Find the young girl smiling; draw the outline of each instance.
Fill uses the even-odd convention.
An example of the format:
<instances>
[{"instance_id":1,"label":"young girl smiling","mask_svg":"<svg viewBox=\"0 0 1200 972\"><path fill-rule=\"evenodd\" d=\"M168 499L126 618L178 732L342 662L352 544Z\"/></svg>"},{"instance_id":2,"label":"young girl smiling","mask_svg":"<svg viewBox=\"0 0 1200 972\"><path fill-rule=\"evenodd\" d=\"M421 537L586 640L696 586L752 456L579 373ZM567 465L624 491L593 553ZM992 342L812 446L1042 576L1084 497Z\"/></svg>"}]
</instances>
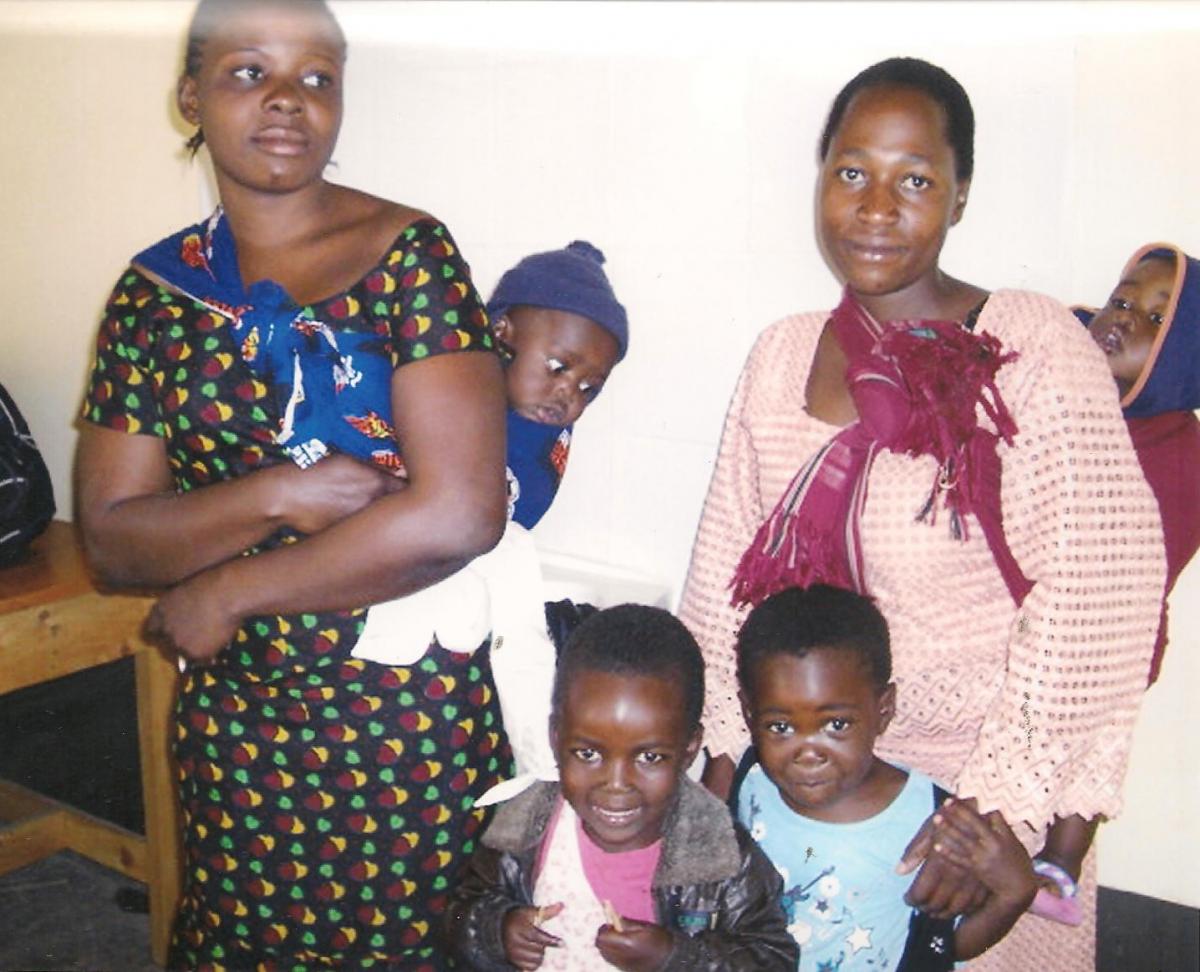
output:
<instances>
[{"instance_id":1,"label":"young girl smiling","mask_svg":"<svg viewBox=\"0 0 1200 972\"><path fill-rule=\"evenodd\" d=\"M597 613L579 625L564 648L555 679L551 735L561 782L538 784L499 808L447 913L448 935L457 956L473 969L567 969L581 972L612 967L633 972L688 972L719 969L728 972L792 972L798 953L786 930L779 900L781 882L771 865L719 801L684 775L700 748L700 713L703 702L703 665L696 642L678 620L659 608L623 604Z\"/></svg>"}]
</instances>

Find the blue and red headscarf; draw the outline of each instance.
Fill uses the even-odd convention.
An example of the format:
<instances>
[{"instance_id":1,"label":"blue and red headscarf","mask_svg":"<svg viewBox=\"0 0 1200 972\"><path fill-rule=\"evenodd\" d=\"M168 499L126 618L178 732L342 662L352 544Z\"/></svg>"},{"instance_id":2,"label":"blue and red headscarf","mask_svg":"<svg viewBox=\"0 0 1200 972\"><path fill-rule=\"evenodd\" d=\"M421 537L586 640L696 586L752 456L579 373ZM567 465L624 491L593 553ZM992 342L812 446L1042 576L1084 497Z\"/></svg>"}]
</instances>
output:
<instances>
[{"instance_id":1,"label":"blue and red headscarf","mask_svg":"<svg viewBox=\"0 0 1200 972\"><path fill-rule=\"evenodd\" d=\"M1126 418L1144 418L1174 411L1192 411L1200 408L1200 260L1190 257L1174 244L1152 243L1139 248L1127 262L1120 276L1122 280L1143 260L1158 257L1175 259L1175 276L1170 303L1140 376L1120 401ZM1085 325L1090 323L1097 310L1077 307L1073 311Z\"/></svg>"},{"instance_id":2,"label":"blue and red headscarf","mask_svg":"<svg viewBox=\"0 0 1200 972\"><path fill-rule=\"evenodd\" d=\"M392 470L402 466L392 430L390 393L393 365L385 342L375 332L333 328L312 316L311 309L299 306L279 283L267 279L245 287L239 269L235 240L220 207L208 220L172 235L134 257L133 264L161 284L183 294L229 320L239 344L243 361L272 389L282 423L275 433L277 444L302 468L336 450Z\"/></svg>"},{"instance_id":3,"label":"blue and red headscarf","mask_svg":"<svg viewBox=\"0 0 1200 972\"><path fill-rule=\"evenodd\" d=\"M1195 474L1200 467L1200 423L1193 411L1200 407L1200 263L1172 244L1152 243L1139 248L1127 262L1121 274L1122 280L1143 260L1154 257L1175 258L1175 276L1168 308L1140 375L1120 401L1133 444L1146 479L1155 496L1161 514L1167 569L1162 615L1147 681L1152 685L1159 675L1167 641L1167 598L1179 575L1200 548L1200 478ZM1096 311L1074 307L1075 314L1086 326Z\"/></svg>"}]
</instances>

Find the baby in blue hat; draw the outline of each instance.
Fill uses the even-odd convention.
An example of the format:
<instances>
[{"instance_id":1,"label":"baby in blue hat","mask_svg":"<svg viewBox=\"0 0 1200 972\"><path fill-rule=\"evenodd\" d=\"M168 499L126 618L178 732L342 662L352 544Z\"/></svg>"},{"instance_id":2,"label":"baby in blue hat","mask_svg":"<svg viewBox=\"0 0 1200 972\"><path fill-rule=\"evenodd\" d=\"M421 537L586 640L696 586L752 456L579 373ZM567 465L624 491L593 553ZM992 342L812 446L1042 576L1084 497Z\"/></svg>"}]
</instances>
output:
<instances>
[{"instance_id":1,"label":"baby in blue hat","mask_svg":"<svg viewBox=\"0 0 1200 972\"><path fill-rule=\"evenodd\" d=\"M528 255L502 276L486 308L506 367L509 498L510 519L530 529L549 508L564 471L573 423L597 396L613 367L625 356L628 346L627 312L617 299L603 269L604 253L585 241L574 241L563 249Z\"/></svg>"},{"instance_id":2,"label":"baby in blue hat","mask_svg":"<svg viewBox=\"0 0 1200 972\"><path fill-rule=\"evenodd\" d=\"M546 626L539 557L528 531L540 520L554 499L566 465L573 424L598 394L629 346L626 309L617 301L603 268L604 254L588 242L574 241L565 248L526 256L501 277L487 308L506 373L509 525L496 548L440 583L415 594L371 607L352 656L389 665L414 664L434 639L450 651L473 651L491 632L491 662L505 725L521 782L554 776L555 764L548 742L548 723L556 654Z\"/></svg>"}]
</instances>

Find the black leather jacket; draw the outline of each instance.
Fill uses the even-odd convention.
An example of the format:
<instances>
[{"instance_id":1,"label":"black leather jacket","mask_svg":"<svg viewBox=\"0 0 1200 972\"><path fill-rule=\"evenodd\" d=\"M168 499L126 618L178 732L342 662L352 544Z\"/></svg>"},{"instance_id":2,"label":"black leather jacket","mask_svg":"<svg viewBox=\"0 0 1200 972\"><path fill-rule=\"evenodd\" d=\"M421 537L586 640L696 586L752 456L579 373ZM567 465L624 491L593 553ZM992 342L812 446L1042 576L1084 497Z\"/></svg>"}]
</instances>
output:
<instances>
[{"instance_id":1,"label":"black leather jacket","mask_svg":"<svg viewBox=\"0 0 1200 972\"><path fill-rule=\"evenodd\" d=\"M665 823L663 850L653 884L657 923L673 932L674 947L659 972L793 972L798 965L799 949L789 934L781 905L782 881L768 859L740 826L735 824L723 804L697 784L684 779L676 806ZM531 871L559 794L557 783L539 783L501 807L451 899L445 918L445 934L450 952L468 967L483 972L507 972L513 968L504 957L501 923L511 909L532 904Z\"/></svg>"}]
</instances>

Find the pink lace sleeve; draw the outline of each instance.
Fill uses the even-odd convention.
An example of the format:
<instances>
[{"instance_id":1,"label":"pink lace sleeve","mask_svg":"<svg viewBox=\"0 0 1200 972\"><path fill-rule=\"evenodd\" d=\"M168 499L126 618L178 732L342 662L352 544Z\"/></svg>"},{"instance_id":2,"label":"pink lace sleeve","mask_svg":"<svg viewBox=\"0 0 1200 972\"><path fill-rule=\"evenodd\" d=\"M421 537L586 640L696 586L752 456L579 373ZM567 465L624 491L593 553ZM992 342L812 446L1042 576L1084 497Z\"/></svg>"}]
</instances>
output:
<instances>
[{"instance_id":1,"label":"pink lace sleeve","mask_svg":"<svg viewBox=\"0 0 1200 972\"><path fill-rule=\"evenodd\" d=\"M978 797L985 810L998 806L1010 821L1023 820L1039 829L1056 815L1113 816L1118 810L1135 717L1144 692L1166 571L1157 507L1133 451L1106 363L1083 329L1063 307L1040 295L1008 292L996 304L1004 309L1004 319L990 324L1006 344L1022 353L1002 389L1021 430L1015 445L1003 455L1005 532L1019 561L1035 585L1011 623L1003 683L982 724L977 743L958 781L958 792Z\"/></svg>"}]
</instances>

